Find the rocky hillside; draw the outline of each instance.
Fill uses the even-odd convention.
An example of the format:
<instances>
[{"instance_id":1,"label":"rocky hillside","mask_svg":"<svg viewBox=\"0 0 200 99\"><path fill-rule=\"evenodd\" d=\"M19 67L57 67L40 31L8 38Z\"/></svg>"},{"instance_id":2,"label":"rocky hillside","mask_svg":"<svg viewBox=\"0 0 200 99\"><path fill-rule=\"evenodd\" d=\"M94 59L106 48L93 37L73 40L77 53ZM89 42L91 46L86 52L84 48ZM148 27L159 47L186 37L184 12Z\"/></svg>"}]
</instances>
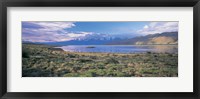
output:
<instances>
[{"instance_id":1,"label":"rocky hillside","mask_svg":"<svg viewBox=\"0 0 200 99\"><path fill-rule=\"evenodd\" d=\"M133 38L125 40L124 40L113 42L108 43L108 45L146 45L161 44L178 44L178 32L166 32L164 33L160 33L154 34L143 36Z\"/></svg>"}]
</instances>

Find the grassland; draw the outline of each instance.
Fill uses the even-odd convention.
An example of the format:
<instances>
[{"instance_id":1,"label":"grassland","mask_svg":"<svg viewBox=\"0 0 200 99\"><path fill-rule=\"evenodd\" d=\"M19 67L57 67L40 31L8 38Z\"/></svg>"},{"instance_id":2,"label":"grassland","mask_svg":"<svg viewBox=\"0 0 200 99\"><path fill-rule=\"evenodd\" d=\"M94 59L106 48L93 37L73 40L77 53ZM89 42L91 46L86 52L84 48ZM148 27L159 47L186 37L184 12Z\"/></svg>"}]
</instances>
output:
<instances>
[{"instance_id":1,"label":"grassland","mask_svg":"<svg viewBox=\"0 0 200 99\"><path fill-rule=\"evenodd\" d=\"M22 51L22 76L25 77L178 77L178 54L162 53L151 53L151 52L139 54L122 54L100 53L86 53L70 52L66 52L59 48L54 48L53 46L43 45L27 44L23 44Z\"/></svg>"}]
</instances>

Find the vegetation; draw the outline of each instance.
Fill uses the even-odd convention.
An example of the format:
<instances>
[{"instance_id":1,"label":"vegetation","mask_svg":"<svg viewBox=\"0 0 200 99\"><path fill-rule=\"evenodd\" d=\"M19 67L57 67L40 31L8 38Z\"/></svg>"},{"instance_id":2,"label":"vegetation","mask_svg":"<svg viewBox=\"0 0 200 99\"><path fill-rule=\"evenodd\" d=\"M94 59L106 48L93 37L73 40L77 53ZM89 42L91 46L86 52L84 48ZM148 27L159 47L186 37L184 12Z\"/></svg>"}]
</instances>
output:
<instances>
[{"instance_id":1,"label":"vegetation","mask_svg":"<svg viewBox=\"0 0 200 99\"><path fill-rule=\"evenodd\" d=\"M139 54L123 54L101 53L90 53L70 52L66 52L61 49L46 45L23 44L22 51L22 76L25 77L178 77L178 54L160 53L151 53L151 52Z\"/></svg>"},{"instance_id":2,"label":"vegetation","mask_svg":"<svg viewBox=\"0 0 200 99\"><path fill-rule=\"evenodd\" d=\"M88 46L85 48L96 48L93 46Z\"/></svg>"}]
</instances>

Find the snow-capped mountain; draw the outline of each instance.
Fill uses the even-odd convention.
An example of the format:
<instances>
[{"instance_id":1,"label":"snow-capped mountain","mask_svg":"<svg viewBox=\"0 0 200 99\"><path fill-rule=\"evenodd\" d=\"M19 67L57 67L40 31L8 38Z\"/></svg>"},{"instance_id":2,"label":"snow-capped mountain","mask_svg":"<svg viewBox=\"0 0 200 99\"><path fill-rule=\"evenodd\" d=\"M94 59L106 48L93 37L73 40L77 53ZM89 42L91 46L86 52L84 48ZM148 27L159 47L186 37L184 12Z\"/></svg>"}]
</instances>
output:
<instances>
[{"instance_id":1,"label":"snow-capped mountain","mask_svg":"<svg viewBox=\"0 0 200 99\"><path fill-rule=\"evenodd\" d=\"M69 41L55 42L44 42L39 44L43 44L56 45L60 46L69 45L99 45L108 44L106 43L122 40L127 39L127 38L120 36L116 36L105 34L101 34L97 33L95 34L89 34L85 36L77 38L74 39Z\"/></svg>"}]
</instances>

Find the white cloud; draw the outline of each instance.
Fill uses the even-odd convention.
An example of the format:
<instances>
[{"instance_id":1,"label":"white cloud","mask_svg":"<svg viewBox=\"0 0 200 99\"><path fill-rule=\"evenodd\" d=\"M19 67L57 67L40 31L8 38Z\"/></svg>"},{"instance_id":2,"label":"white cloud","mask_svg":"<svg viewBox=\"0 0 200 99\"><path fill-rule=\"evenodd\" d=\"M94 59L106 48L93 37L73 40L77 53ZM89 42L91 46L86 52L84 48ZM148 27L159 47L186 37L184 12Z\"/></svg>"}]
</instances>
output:
<instances>
[{"instance_id":1,"label":"white cloud","mask_svg":"<svg viewBox=\"0 0 200 99\"><path fill-rule=\"evenodd\" d=\"M148 29L149 27L150 26L146 25L145 24L144 29Z\"/></svg>"},{"instance_id":2,"label":"white cloud","mask_svg":"<svg viewBox=\"0 0 200 99\"><path fill-rule=\"evenodd\" d=\"M143 29L137 31L137 33L144 34L146 35L147 34L164 33L162 32L174 32L178 31L178 22L152 22L149 24L144 26Z\"/></svg>"},{"instance_id":3,"label":"white cloud","mask_svg":"<svg viewBox=\"0 0 200 99\"><path fill-rule=\"evenodd\" d=\"M41 26L43 28L40 30L49 31L54 31L61 30L74 27L76 25L72 22L30 22L33 24Z\"/></svg>"},{"instance_id":4,"label":"white cloud","mask_svg":"<svg viewBox=\"0 0 200 99\"><path fill-rule=\"evenodd\" d=\"M72 40L77 38L86 36L87 35L92 34L92 32L75 32L77 33L70 32L65 29L68 29L76 26L75 25L73 22L23 22L29 25L29 27L23 27L22 31L23 33L23 39L24 41L37 42L54 42L67 41ZM37 26L37 28L34 28L30 26Z\"/></svg>"},{"instance_id":5,"label":"white cloud","mask_svg":"<svg viewBox=\"0 0 200 99\"><path fill-rule=\"evenodd\" d=\"M80 32L78 33L68 33L67 35L72 38L85 37L87 35L89 35L93 33L91 32Z\"/></svg>"}]
</instances>

